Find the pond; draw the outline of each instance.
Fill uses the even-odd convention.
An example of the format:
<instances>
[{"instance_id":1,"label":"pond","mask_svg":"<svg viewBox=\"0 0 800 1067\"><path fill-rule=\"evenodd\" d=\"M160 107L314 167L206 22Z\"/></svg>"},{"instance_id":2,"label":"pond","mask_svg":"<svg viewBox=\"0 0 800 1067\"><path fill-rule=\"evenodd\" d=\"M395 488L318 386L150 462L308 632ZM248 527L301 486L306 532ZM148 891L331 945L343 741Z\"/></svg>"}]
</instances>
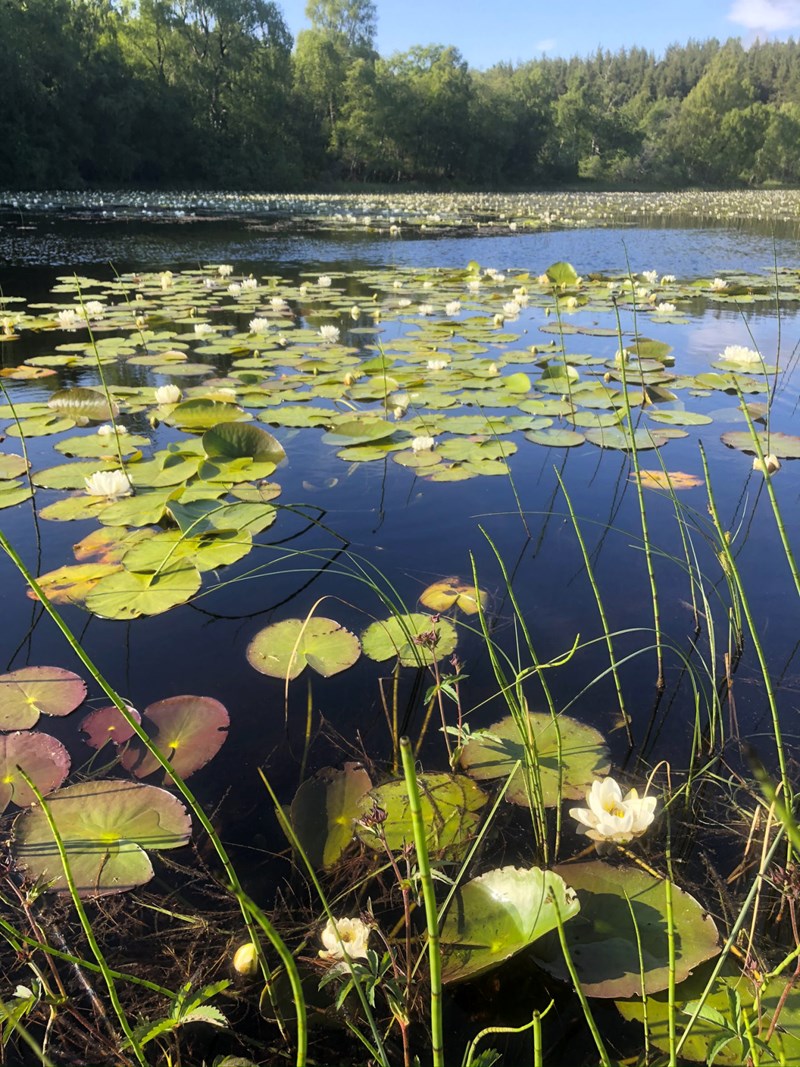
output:
<instances>
[{"instance_id":1,"label":"pond","mask_svg":"<svg viewBox=\"0 0 800 1067\"><path fill-rule=\"evenodd\" d=\"M191 845L174 785L117 712L85 719L110 700L5 552L0 559L0 706L10 845L5 862L52 887L34 905L86 959L52 840L19 776L54 758L65 774L41 779L60 824L111 967L175 990L187 981L217 1011L193 1026L178 1014L139 1050L148 1063L167 1053L283 1063L281 1028L265 1022L281 1010L288 1044L299 1043L282 978L259 1009L264 984L231 970L233 950L251 937L197 815L205 812L248 893L299 958L316 1058L360 1062L355 1026L379 1061L429 1056L427 989L408 980L423 943L424 913L398 737L409 735L421 780L440 907L458 871L457 904L442 916L447 1063L485 1026L522 1027L555 1000L558 1009L523 1034L490 1040L512 1063L536 1044L538 1063L594 1062L604 1041L612 1057L636 1056L646 1043L698 1060L727 1035L719 1063L741 1062L744 1039L727 1007L726 982L753 1005L752 971L779 970L794 944L772 853L792 872L792 853L775 836L797 832L775 792L788 791L796 756L798 491L796 418L800 273L791 219L748 220L725 199L683 217L650 207L643 227L629 213L570 224L564 197L547 227L505 204L405 205L325 199L322 206L166 203L146 214L134 202L13 197L0 216L0 529L109 688L130 705L196 797ZM637 795L605 794L599 809L633 821L633 829L584 837L569 813L593 784L614 777L658 802L641 812ZM800 1043L800 1011L778 976L762 985L764 1060ZM296 848L305 848L335 917L361 914L371 927L369 947L349 965ZM133 838L131 795L157 812L166 843L148 830L155 881L116 844ZM9 990L39 1042L46 996L8 949ZM561 899L561 924L591 1008L575 994L552 919L528 916L519 901ZM88 1028L70 1017L59 1021L48 1051L56 1063L78 1056ZM695 1003L705 989L720 1018L666 1025L671 969L675 1004ZM119 983L135 1023L164 1011L153 990ZM608 940L653 950L641 974ZM31 731L51 738L49 755L29 753ZM663 875L675 882L671 919L664 910ZM292 823L283 830L265 781ZM172 792L128 793L138 780ZM8 903L7 923L17 932L21 913ZM117 943L125 923L141 944ZM337 1013L354 965L358 981ZM512 901L498 917L485 901ZM641 1024L643 984L651 1016Z\"/></svg>"}]
</instances>

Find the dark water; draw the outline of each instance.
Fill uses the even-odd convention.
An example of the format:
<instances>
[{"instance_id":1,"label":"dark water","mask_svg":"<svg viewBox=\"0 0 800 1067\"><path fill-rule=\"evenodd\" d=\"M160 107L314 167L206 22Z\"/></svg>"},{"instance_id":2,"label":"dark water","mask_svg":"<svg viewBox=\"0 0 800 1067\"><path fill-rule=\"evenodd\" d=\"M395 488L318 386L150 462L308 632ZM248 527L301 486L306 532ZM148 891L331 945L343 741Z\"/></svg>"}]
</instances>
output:
<instances>
[{"instance_id":1,"label":"dark water","mask_svg":"<svg viewBox=\"0 0 800 1067\"><path fill-rule=\"evenodd\" d=\"M510 479L484 477L458 484L430 484L390 461L348 466L320 441L321 430L278 430L289 459L277 474L284 503L304 506L293 514L285 511L244 561L206 579L196 601L163 615L127 623L100 620L68 606L62 614L108 680L138 707L181 692L221 699L232 715L229 740L215 760L192 781L212 805L228 794L222 813L225 839L247 845L272 822L256 768L265 768L279 796L288 801L299 782L308 699L312 702L314 734L324 720L327 734L312 745L308 770L365 751L378 758L390 751L377 679L388 671L365 658L337 678L294 681L286 710L282 683L257 674L245 661L245 646L257 630L282 618L303 616L315 606L357 632L387 613L363 579L362 567L384 588L387 582L412 610L420 592L438 577L476 573L489 594L493 637L514 660L520 636L494 550L503 558L540 660L561 656L577 639L589 645L547 676L557 704L606 733L618 764L627 758L610 677L591 684L609 666L597 611L577 540L553 471L558 470L573 501L616 639L627 701L641 755L650 763L668 757L679 770L688 763L695 713L693 694L682 670L694 624L672 502L666 494L646 492L663 627L676 651L666 653L666 694L652 720L656 673L652 612L629 456L585 445L573 450L549 450L520 440ZM773 260L794 267L795 243L725 229L604 229L478 238L405 239L268 232L236 221L194 223L90 222L38 216L23 223L7 217L0 231L2 291L43 298L58 275L75 272L110 279L112 269L177 269L213 260L261 275L396 265L520 267L538 273L554 260L569 259L580 272L654 269L685 278L733 269L770 271ZM721 445L719 436L734 423L736 400L718 393L694 402L696 410L724 414L663 450L669 469L699 473L698 439L703 441L723 522L736 534L735 546L778 684L790 742L797 738L794 711L798 672L796 600L759 473L750 471L750 459ZM683 327L648 325L647 334L674 343L681 373L704 371L726 344L758 345L766 353L776 352L777 320L767 304L754 311L701 310ZM38 606L26 599L20 578L5 557L0 560L0 670L42 663L77 668L67 646ZM71 560L71 545L95 527L93 522L34 523L28 503L0 513L2 528L36 574ZM483 726L505 714L480 638L465 626L457 651L468 675L461 694L473 726ZM770 754L768 711L749 647L737 675L738 728ZM800 464L785 462L775 485L789 530L796 541ZM791 432L796 425L797 389L787 371L776 396L773 428ZM422 713L418 678L406 670L400 688L401 716L414 736ZM727 592L712 549L698 532L693 543L713 597ZM6 365L53 349L50 335L0 347ZM781 351L784 364L792 367L799 333L794 311L783 313ZM73 719L46 721L80 761L86 758ZM702 530L708 522L703 488L680 494ZM34 469L51 465L51 438L30 441ZM8 382L15 398L36 398L53 389L49 384ZM444 762L442 742L432 728L422 756L438 769ZM585 351L613 356L616 339L585 338ZM532 681L525 687L532 708L544 707L538 685ZM58 494L39 491L41 506ZM658 466L650 452L641 464ZM129 418L130 429L149 429ZM170 439L165 428L153 443Z\"/></svg>"}]
</instances>

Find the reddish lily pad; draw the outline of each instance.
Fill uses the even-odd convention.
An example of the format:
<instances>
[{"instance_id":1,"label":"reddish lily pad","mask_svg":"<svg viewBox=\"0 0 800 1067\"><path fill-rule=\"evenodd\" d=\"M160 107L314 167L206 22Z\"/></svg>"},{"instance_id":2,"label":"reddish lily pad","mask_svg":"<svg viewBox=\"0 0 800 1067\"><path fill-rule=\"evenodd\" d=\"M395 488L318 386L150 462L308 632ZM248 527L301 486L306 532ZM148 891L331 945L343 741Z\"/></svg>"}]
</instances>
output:
<instances>
[{"instance_id":1,"label":"reddish lily pad","mask_svg":"<svg viewBox=\"0 0 800 1067\"><path fill-rule=\"evenodd\" d=\"M86 736L86 743L91 747L99 751L109 740L120 745L134 736L134 731L122 715L116 706L110 705L94 710L84 717L81 723L81 730ZM141 722L141 715L133 708L128 706L128 711L137 722Z\"/></svg>"},{"instance_id":2,"label":"reddish lily pad","mask_svg":"<svg viewBox=\"0 0 800 1067\"><path fill-rule=\"evenodd\" d=\"M171 849L186 845L191 833L191 818L180 800L158 787L122 780L82 781L50 794L46 802L62 841L79 895L89 897L122 892L148 882L155 872L145 849ZM58 850L44 812L38 805L21 814L14 823L13 853L17 864L30 879L46 886L49 891L64 892L68 887Z\"/></svg>"},{"instance_id":3,"label":"reddish lily pad","mask_svg":"<svg viewBox=\"0 0 800 1067\"><path fill-rule=\"evenodd\" d=\"M145 725L154 724L157 731L150 737L153 743L169 761L181 777L186 778L207 764L219 750L226 739L230 719L226 707L211 697L181 695L159 701L148 706L143 713ZM122 765L140 779L160 769L161 765L138 738L132 738L121 754Z\"/></svg>"},{"instance_id":4,"label":"reddish lily pad","mask_svg":"<svg viewBox=\"0 0 800 1067\"><path fill-rule=\"evenodd\" d=\"M70 758L66 749L60 741L50 735L28 731L18 731L0 736L0 812L4 811L12 801L19 806L29 806L35 802L35 796L21 775L20 769L28 775L42 794L46 794L59 787L66 778L70 768Z\"/></svg>"},{"instance_id":5,"label":"reddish lily pad","mask_svg":"<svg viewBox=\"0 0 800 1067\"><path fill-rule=\"evenodd\" d=\"M427 587L419 597L420 603L436 612L443 612L455 607L470 615L478 613L480 606L486 606L488 595L483 591L457 577L450 577L438 581Z\"/></svg>"},{"instance_id":6,"label":"reddish lily pad","mask_svg":"<svg viewBox=\"0 0 800 1067\"><path fill-rule=\"evenodd\" d=\"M84 701L87 691L85 682L77 675L65 669L47 666L22 668L0 676L0 730L6 731L32 728L42 713L54 716L64 716L75 710Z\"/></svg>"}]
</instances>

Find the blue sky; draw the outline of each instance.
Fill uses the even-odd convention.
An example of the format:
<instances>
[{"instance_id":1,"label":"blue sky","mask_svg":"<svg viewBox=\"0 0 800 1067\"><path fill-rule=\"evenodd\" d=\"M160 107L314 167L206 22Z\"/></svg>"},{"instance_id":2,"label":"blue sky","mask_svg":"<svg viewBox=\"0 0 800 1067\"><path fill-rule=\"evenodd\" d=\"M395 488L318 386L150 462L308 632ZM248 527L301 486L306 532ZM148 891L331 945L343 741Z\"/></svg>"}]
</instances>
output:
<instances>
[{"instance_id":1,"label":"blue sky","mask_svg":"<svg viewBox=\"0 0 800 1067\"><path fill-rule=\"evenodd\" d=\"M689 39L741 37L746 44L760 38L800 37L800 0L672 0L670 4L647 0L505 0L376 0L378 15L378 49L383 56L420 44L449 44L457 46L472 67L485 68L502 61L522 61L545 54L555 56L588 55L599 46L612 51L637 45L660 54L671 43L684 43ZM277 0L294 35L308 26L304 13L307 0Z\"/></svg>"}]
</instances>

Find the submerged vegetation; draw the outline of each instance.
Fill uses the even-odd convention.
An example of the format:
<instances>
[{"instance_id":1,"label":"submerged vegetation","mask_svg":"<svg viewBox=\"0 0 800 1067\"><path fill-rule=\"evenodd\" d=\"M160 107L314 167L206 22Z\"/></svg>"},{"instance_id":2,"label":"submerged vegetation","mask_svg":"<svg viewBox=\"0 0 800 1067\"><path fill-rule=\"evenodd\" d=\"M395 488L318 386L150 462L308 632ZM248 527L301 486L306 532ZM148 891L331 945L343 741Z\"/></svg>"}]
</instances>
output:
<instances>
[{"instance_id":1,"label":"submerged vegetation","mask_svg":"<svg viewBox=\"0 0 800 1067\"><path fill-rule=\"evenodd\" d=\"M755 521L777 531L771 566L784 573L787 604L800 588L780 483L800 448L791 428L796 353L757 344L747 314L755 308L793 317L800 297L800 269L683 279L649 270L579 275L568 262L503 271L471 262L461 270L388 268L258 277L222 262L185 270L61 277L47 301L2 295L0 503L6 586L60 637L60 655L0 674L0 775L8 835L3 847L1 1043L6 1062L235 1065L292 1062L482 1064L521 1062L777 1064L800 1060L797 905L800 837L794 815L796 751L744 544ZM335 512L287 498L285 484L300 467L309 491L375 470L387 481L444 494L501 486L507 521L533 546L525 459L534 453L557 465L547 515L559 518L562 551L591 595L579 632L559 625L554 604L532 606L480 507L471 507L449 572L426 581L419 561L417 604L350 539ZM231 701L183 690L143 700L144 678L110 677L85 639L87 619L113 635L197 608L211 617L218 598L292 574L320 586L237 618L236 646L214 659L220 674L257 676L273 716L285 720L292 771L287 779L278 756L259 761L258 819L246 831L258 858L230 840L226 813L247 788L240 750L227 783L212 776L246 714ZM620 460L609 519L581 512L565 464L574 455ZM686 355L687 327L710 308L739 315L736 343L718 343L710 366ZM598 564L604 539L622 534L626 589L610 588ZM334 699L369 704L337 731L322 711L338 679L359 676ZM751 748L743 745L738 719L753 702L760 720ZM616 516L629 487L636 533ZM30 525L48 566L30 567Z\"/></svg>"}]
</instances>

